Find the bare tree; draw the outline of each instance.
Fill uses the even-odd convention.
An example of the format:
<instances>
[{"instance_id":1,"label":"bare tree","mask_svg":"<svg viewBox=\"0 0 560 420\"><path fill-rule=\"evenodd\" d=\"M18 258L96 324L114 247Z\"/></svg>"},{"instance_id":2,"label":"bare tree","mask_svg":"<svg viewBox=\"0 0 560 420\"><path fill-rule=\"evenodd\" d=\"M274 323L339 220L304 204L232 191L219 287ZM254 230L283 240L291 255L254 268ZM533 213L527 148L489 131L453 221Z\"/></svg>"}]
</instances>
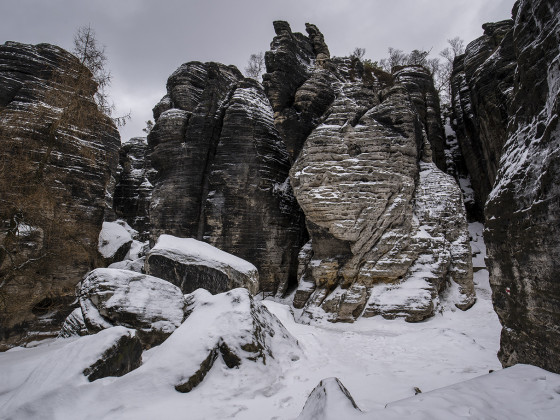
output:
<instances>
[{"instance_id":1,"label":"bare tree","mask_svg":"<svg viewBox=\"0 0 560 420\"><path fill-rule=\"evenodd\" d=\"M408 55L401 50L390 47L388 49L389 57L385 59L380 60L379 64L386 72L391 73L393 67L398 66L405 65L408 59Z\"/></svg>"},{"instance_id":2,"label":"bare tree","mask_svg":"<svg viewBox=\"0 0 560 420\"><path fill-rule=\"evenodd\" d=\"M365 54L366 50L365 48L357 47L356 47L350 55L351 58L356 58L360 60L362 60Z\"/></svg>"},{"instance_id":3,"label":"bare tree","mask_svg":"<svg viewBox=\"0 0 560 420\"><path fill-rule=\"evenodd\" d=\"M265 69L264 52L260 52L255 54L251 54L248 63L247 67L245 69L245 73L246 77L249 77L258 80L260 76L264 73Z\"/></svg>"}]
</instances>

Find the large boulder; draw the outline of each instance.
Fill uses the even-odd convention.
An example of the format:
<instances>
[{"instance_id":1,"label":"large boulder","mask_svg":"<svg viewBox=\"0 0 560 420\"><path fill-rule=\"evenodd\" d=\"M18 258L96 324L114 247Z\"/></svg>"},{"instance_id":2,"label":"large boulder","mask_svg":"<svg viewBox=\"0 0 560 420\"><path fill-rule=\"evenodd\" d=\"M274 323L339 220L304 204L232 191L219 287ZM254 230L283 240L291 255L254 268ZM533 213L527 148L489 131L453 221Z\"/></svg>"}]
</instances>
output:
<instances>
[{"instance_id":1,"label":"large boulder","mask_svg":"<svg viewBox=\"0 0 560 420\"><path fill-rule=\"evenodd\" d=\"M218 249L206 243L190 238L179 238L169 235L161 235L153 248L148 252L145 263L145 271L149 274L166 280L181 288L183 293L190 293L199 288L203 288L214 294L221 293L239 287L245 287L254 296L259 290L259 273L254 265L242 259Z\"/></svg>"},{"instance_id":2,"label":"large boulder","mask_svg":"<svg viewBox=\"0 0 560 420\"><path fill-rule=\"evenodd\" d=\"M515 81L509 113L510 118L502 152L498 174L485 208L486 226L485 236L494 306L503 327L499 357L504 366L520 363L530 363L555 372L560 372L560 240L560 46L560 3L552 0L521 0L514 9L514 27L508 36L512 37L516 60Z\"/></svg>"},{"instance_id":3,"label":"large boulder","mask_svg":"<svg viewBox=\"0 0 560 420\"><path fill-rule=\"evenodd\" d=\"M181 65L168 79L167 94L154 109L155 126L148 137L151 163L156 171L150 209L151 239L152 243L162 234L194 238L208 243L251 262L259 269L262 290L269 292L284 291L288 286L296 283L297 255L299 248L306 240L303 225L303 218L288 182L289 155L273 123L272 109L261 85L252 79L245 79L235 67L214 63L191 62Z\"/></svg>"},{"instance_id":4,"label":"large boulder","mask_svg":"<svg viewBox=\"0 0 560 420\"><path fill-rule=\"evenodd\" d=\"M150 347L161 343L177 328L181 325L185 316L186 304L182 293L179 288L164 280L151 276L125 270L101 268L89 273L80 284L77 293L84 322L88 332L92 333L118 325L136 329L144 347ZM78 314L72 313L71 318L66 321L65 326L70 323L68 330L63 335L72 335L72 324L81 327Z\"/></svg>"},{"instance_id":5,"label":"large boulder","mask_svg":"<svg viewBox=\"0 0 560 420\"><path fill-rule=\"evenodd\" d=\"M61 48L47 44L30 45L8 42L0 46L0 194L0 279L0 349L54 335L71 309L75 285L97 262L97 240L111 194L118 161L119 135L113 121L99 110L93 100L96 85L90 73L77 58Z\"/></svg>"}]
</instances>

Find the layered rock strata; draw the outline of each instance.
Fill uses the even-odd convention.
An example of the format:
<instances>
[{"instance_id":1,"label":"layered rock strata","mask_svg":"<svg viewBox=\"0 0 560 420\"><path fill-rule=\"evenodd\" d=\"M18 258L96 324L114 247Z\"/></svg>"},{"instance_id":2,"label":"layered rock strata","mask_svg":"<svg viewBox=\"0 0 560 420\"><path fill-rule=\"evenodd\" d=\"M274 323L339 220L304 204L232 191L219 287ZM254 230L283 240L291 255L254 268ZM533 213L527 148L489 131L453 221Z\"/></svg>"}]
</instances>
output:
<instances>
[{"instance_id":1,"label":"layered rock strata","mask_svg":"<svg viewBox=\"0 0 560 420\"><path fill-rule=\"evenodd\" d=\"M495 309L503 326L499 358L504 366L520 363L529 363L560 373L560 285L559 281L560 265L560 125L560 3L550 0L521 0L513 10L514 27L504 39L512 38L516 59L515 80L509 108L510 121L508 125L495 184L485 207L486 221L485 240L487 244L489 269Z\"/></svg>"},{"instance_id":2,"label":"layered rock strata","mask_svg":"<svg viewBox=\"0 0 560 420\"><path fill-rule=\"evenodd\" d=\"M235 67L214 63L191 62L183 65L170 76L167 85L168 93L154 109L155 125L148 138L151 161L156 172L150 210L151 236L152 241L164 233L182 237L190 237L207 242L222 250L249 261L259 269L261 289L268 292L284 291L290 283L296 283L297 253L305 238L303 219L288 182L289 155L273 123L272 110L260 84L251 79L245 79Z\"/></svg>"},{"instance_id":3,"label":"layered rock strata","mask_svg":"<svg viewBox=\"0 0 560 420\"><path fill-rule=\"evenodd\" d=\"M455 59L451 81L452 91L453 125L474 192L476 205L474 217L483 221L483 207L495 181L506 135L509 114L508 110L512 97L516 61L513 43L512 20L483 24L484 35L468 44L464 55L459 56Z\"/></svg>"},{"instance_id":4,"label":"layered rock strata","mask_svg":"<svg viewBox=\"0 0 560 420\"><path fill-rule=\"evenodd\" d=\"M74 287L84 274L93 268L97 259L97 242L106 209L106 198L110 196L118 161L119 135L111 119L101 113L93 101L96 86L89 71L72 55L58 47L46 44L31 45L8 42L0 46L0 140L2 144L0 155L0 339L0 349L56 333L70 309L69 305L74 298Z\"/></svg>"},{"instance_id":5,"label":"layered rock strata","mask_svg":"<svg viewBox=\"0 0 560 420\"><path fill-rule=\"evenodd\" d=\"M457 306L465 309L475 303L464 207L458 185L432 163L432 143L440 164L446 166L443 151L444 136L439 117L439 107L429 72L417 67L405 67L394 75L382 78L355 59L331 58L321 49L322 37L318 43L314 41L319 30L308 24L309 37L292 33L286 22L275 22L276 36L266 57L268 74L264 76L264 84L274 109L275 122L295 160L290 173L290 180L296 197L305 214L311 241L300 253L299 284L293 305L304 310L304 318L326 315L331 321L351 321L362 315L404 316L412 322L433 315L440 293L454 282L460 285ZM398 290L399 302L379 298L379 291ZM299 81L292 86L283 79L294 73ZM421 155L426 162L420 165Z\"/></svg>"}]
</instances>

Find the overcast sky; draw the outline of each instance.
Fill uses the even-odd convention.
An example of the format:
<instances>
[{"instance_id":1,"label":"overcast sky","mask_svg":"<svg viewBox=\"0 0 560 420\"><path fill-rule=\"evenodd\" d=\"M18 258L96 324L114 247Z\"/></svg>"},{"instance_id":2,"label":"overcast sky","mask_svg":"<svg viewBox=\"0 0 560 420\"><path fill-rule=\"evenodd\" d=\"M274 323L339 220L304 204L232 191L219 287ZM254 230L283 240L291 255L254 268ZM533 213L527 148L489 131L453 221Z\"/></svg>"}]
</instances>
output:
<instances>
[{"instance_id":1,"label":"overcast sky","mask_svg":"<svg viewBox=\"0 0 560 420\"><path fill-rule=\"evenodd\" d=\"M112 74L111 96L117 107L116 115L132 111L132 119L121 131L122 140L126 142L130 137L144 135L145 120L152 119L151 109L164 94L167 77L182 63L190 61L214 61L236 65L242 72L251 53L267 50L274 35L272 20L287 20L295 32L305 32L305 22L315 23L322 32L332 55L340 56L347 55L356 47L366 48L366 58L376 60L385 57L389 46L409 52L413 49L431 50L433 57L446 46L446 40L458 36L468 43L482 34L481 24L510 18L514 0L217 0L0 0L0 44L6 41L15 41L34 44L44 42L53 43L71 51L73 35L78 27L90 24L95 31L98 41L107 47L108 67Z\"/></svg>"}]
</instances>

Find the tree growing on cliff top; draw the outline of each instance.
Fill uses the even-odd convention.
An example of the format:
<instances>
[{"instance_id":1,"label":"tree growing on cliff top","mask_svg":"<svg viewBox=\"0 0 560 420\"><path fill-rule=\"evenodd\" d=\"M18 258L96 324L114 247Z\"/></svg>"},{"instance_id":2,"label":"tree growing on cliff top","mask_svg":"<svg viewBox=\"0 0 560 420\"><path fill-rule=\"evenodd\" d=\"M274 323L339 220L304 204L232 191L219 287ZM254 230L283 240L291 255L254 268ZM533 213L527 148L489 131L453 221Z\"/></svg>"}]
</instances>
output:
<instances>
[{"instance_id":1,"label":"tree growing on cliff top","mask_svg":"<svg viewBox=\"0 0 560 420\"><path fill-rule=\"evenodd\" d=\"M246 68L245 66L245 76L258 80L260 76L264 73L265 69L264 52L260 52L255 54L251 54L248 63Z\"/></svg>"}]
</instances>

